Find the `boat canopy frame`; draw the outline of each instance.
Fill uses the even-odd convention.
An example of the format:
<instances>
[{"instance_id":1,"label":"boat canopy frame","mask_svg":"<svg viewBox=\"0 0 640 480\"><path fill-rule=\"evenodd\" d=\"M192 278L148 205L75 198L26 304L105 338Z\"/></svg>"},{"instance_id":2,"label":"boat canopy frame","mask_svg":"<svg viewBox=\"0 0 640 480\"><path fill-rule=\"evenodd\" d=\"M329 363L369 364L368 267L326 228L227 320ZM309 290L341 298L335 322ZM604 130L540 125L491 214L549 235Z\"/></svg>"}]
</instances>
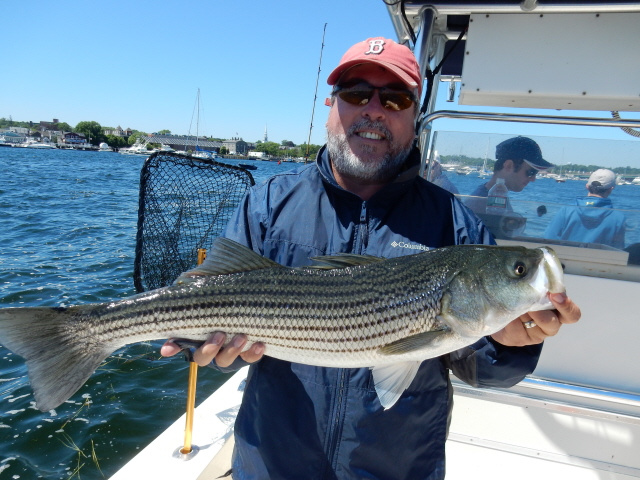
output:
<instances>
[{"instance_id":1,"label":"boat canopy frame","mask_svg":"<svg viewBox=\"0 0 640 480\"><path fill-rule=\"evenodd\" d=\"M481 1L471 2L449 1L403 0L386 4L399 42L405 44L416 53L422 77L427 83L421 109L416 124L416 128L422 152L421 174L428 177L425 171L433 163L432 134L432 123L439 118L488 121L617 127L624 129L639 129L640 120L623 120L613 111L613 118L575 117L570 116L475 112L446 110L441 112L435 110L438 87L441 81L450 81L450 100L455 94L454 82L461 82L465 53L465 44L469 27L472 22L472 15L515 14L580 14L591 13L597 15L605 13L627 14L632 13L640 14L640 1L618 1L614 2L594 1L589 2L532 0L514 1ZM572 18L567 16L567 22Z\"/></svg>"}]
</instances>

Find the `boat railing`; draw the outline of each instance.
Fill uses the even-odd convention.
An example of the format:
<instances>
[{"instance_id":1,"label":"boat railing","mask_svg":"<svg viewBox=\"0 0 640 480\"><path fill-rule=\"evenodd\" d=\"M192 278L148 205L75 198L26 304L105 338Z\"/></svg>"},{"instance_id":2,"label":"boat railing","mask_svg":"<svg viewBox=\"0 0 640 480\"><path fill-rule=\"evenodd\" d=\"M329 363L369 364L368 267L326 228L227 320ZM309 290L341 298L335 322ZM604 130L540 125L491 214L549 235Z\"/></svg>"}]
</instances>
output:
<instances>
[{"instance_id":1,"label":"boat railing","mask_svg":"<svg viewBox=\"0 0 640 480\"><path fill-rule=\"evenodd\" d=\"M500 402L523 407L535 407L550 411L565 413L569 412L586 418L605 419L612 422L621 423L629 423L640 426L640 395L554 381L533 377L527 377L517 385L508 389L493 388L487 389L471 387L457 379L452 380L456 394L469 397Z\"/></svg>"}]
</instances>

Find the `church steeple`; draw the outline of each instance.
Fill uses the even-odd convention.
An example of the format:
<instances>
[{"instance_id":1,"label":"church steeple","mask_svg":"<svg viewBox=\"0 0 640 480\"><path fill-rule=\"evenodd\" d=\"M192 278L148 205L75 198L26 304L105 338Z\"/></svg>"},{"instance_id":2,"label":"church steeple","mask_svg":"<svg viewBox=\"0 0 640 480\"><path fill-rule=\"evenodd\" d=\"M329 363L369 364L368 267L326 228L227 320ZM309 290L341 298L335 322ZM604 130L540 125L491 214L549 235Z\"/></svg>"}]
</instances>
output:
<instances>
[{"instance_id":1,"label":"church steeple","mask_svg":"<svg viewBox=\"0 0 640 480\"><path fill-rule=\"evenodd\" d=\"M265 143L268 142L267 126L265 124L264 140Z\"/></svg>"}]
</instances>

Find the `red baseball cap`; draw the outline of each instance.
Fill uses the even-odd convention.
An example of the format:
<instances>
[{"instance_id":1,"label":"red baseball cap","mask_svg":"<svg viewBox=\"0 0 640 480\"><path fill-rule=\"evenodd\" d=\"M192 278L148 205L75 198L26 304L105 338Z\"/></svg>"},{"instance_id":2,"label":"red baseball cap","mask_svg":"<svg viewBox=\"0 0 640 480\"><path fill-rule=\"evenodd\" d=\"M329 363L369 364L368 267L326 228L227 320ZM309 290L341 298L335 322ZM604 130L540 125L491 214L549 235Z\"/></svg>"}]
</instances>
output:
<instances>
[{"instance_id":1,"label":"red baseball cap","mask_svg":"<svg viewBox=\"0 0 640 480\"><path fill-rule=\"evenodd\" d=\"M338 66L332 71L327 80L328 85L336 85L343 73L350 68L360 64L371 63L380 65L386 68L398 77L408 86L412 88L418 88L419 94L421 93L422 83L419 66L413 53L409 48L394 41L383 37L374 37L358 43L349 48L342 58Z\"/></svg>"}]
</instances>

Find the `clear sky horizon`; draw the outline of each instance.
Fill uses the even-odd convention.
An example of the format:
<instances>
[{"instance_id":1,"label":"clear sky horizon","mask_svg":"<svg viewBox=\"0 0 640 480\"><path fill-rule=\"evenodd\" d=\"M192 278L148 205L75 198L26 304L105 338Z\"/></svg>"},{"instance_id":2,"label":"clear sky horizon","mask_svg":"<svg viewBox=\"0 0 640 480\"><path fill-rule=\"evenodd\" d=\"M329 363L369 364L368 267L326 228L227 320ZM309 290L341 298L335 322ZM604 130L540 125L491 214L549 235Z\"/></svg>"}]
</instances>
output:
<instances>
[{"instance_id":1,"label":"clear sky horizon","mask_svg":"<svg viewBox=\"0 0 640 480\"><path fill-rule=\"evenodd\" d=\"M325 0L321 1L263 0L251 2L230 2L218 0L114 1L103 3L70 0L62 4L36 0L32 2L13 2L2 31L8 42L0 83L0 117L36 122L57 119L74 127L79 121L96 121L104 127L130 128L150 133L168 129L174 134L196 134L195 112L197 89L201 89L198 134L226 139L239 137L251 143L263 139L266 127L269 140L279 143L286 139L298 144L307 142L316 92L311 144L324 144L327 109L323 102L331 89L325 81L348 47L373 35L397 39L383 0ZM442 119L434 124L435 129L514 133L533 136L553 134L550 126L488 122L458 125ZM610 148L588 148L589 155L550 154L554 163L593 163L606 166L622 166L637 163L636 154L614 154ZM640 141L616 129L601 129L592 134L589 127L561 127L570 130L569 136L588 138L601 135L635 145ZM608 117L609 112L583 112L577 114ZM326 29L319 77L318 73L324 25ZM460 107L464 110L496 111L485 107ZM438 108L447 110L455 105L441 101ZM623 118L638 118L638 113L623 112ZM446 95L446 84L440 87L439 99ZM530 110L512 109L517 113L537 113Z\"/></svg>"},{"instance_id":2,"label":"clear sky horizon","mask_svg":"<svg viewBox=\"0 0 640 480\"><path fill-rule=\"evenodd\" d=\"M267 127L269 141L291 140L298 145L308 140L324 27L327 23L311 140L313 144L324 144L327 108L323 103L329 92L326 79L348 46L372 36L396 37L383 0L312 1L270 0L243 2L191 0L91 2L72 0L62 3L37 1L11 3L10 14L3 23L3 37L9 41L0 82L0 116L18 121L50 121L55 118L74 127L79 121L96 121L105 127L130 128L150 133L168 128L173 134L195 134L196 120L193 114L198 88L200 92L199 134L221 138L241 137L246 141L262 140Z\"/></svg>"}]
</instances>

